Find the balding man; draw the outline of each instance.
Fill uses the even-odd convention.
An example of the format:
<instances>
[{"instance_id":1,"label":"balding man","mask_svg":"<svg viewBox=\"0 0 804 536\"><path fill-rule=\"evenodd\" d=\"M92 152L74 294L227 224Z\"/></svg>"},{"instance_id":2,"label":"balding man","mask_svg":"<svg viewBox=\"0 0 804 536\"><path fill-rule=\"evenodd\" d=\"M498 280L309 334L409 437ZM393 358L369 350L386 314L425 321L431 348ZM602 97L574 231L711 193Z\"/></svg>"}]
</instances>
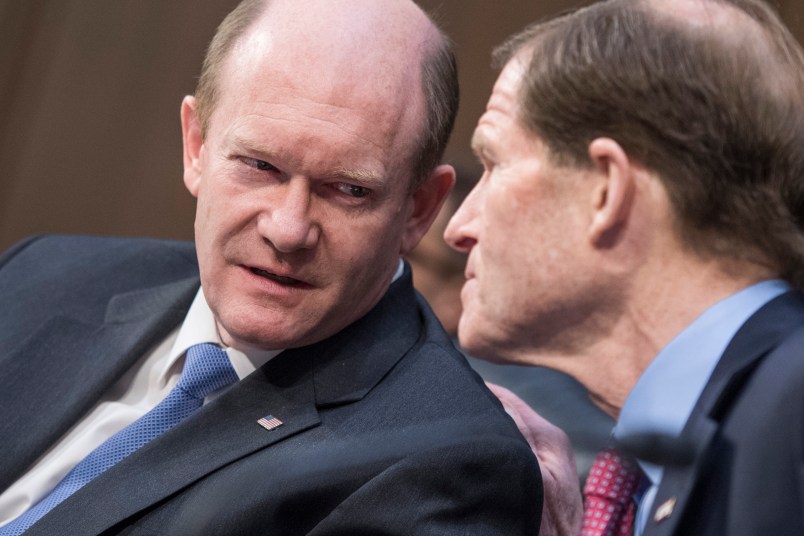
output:
<instances>
[{"instance_id":1,"label":"balding man","mask_svg":"<svg viewBox=\"0 0 804 536\"><path fill-rule=\"evenodd\" d=\"M502 70L472 143L486 172L448 226L445 237L455 248L469 253L459 339L471 354L500 361L547 366L569 373L585 385L594 401L617 421L614 445L638 458L635 466L615 451L607 452L589 478L583 522L577 490L564 486L564 501L552 499L570 534L583 524L582 534L707 535L796 535L804 533L804 434L804 300L798 290L804 283L804 92L804 53L770 8L759 0L611 0L532 26L501 49ZM566 456L548 434L556 434L508 392L500 391L541 460L565 468Z\"/></svg>"},{"instance_id":2,"label":"balding man","mask_svg":"<svg viewBox=\"0 0 804 536\"><path fill-rule=\"evenodd\" d=\"M181 103L186 187L198 199L195 243L73 237L49 237L27 240L0 257L0 415L0 535L193 534L534 534L538 529L541 494L539 470L513 422L460 357L425 304L413 293L409 270L399 259L426 233L454 180L453 169L438 165L455 116L457 93L454 60L444 37L414 4L406 0L246 0L224 20L209 48L196 95Z\"/></svg>"}]
</instances>

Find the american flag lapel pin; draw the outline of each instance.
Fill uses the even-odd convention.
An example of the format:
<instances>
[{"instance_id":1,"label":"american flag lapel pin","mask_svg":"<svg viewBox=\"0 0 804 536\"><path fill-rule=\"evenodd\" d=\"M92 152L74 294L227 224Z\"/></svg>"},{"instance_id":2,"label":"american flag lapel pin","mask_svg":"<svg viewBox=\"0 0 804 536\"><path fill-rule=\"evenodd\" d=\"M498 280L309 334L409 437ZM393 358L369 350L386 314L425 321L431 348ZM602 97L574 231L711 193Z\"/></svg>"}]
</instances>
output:
<instances>
[{"instance_id":1,"label":"american flag lapel pin","mask_svg":"<svg viewBox=\"0 0 804 536\"><path fill-rule=\"evenodd\" d=\"M283 423L282 421L272 415L267 415L257 421L259 425L269 431L273 431L282 425Z\"/></svg>"},{"instance_id":2,"label":"american flag lapel pin","mask_svg":"<svg viewBox=\"0 0 804 536\"><path fill-rule=\"evenodd\" d=\"M675 496L667 500L659 506L657 508L655 512L654 518L654 522L659 523L669 518L672 514L674 510L677 501Z\"/></svg>"}]
</instances>

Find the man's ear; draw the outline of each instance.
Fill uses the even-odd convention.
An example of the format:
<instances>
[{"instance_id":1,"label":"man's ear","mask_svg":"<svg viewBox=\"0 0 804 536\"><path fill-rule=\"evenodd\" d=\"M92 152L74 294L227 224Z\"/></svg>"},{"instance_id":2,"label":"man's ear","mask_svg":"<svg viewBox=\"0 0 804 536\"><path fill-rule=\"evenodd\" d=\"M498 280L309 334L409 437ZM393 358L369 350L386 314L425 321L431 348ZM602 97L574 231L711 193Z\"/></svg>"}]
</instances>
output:
<instances>
[{"instance_id":1,"label":"man's ear","mask_svg":"<svg viewBox=\"0 0 804 536\"><path fill-rule=\"evenodd\" d=\"M181 106L181 118L183 141L184 185L193 196L197 198L202 175L201 155L203 146L203 135L197 113L197 104L194 96L186 96L183 100Z\"/></svg>"},{"instance_id":2,"label":"man's ear","mask_svg":"<svg viewBox=\"0 0 804 536\"><path fill-rule=\"evenodd\" d=\"M617 230L629 217L634 200L635 188L634 168L625 152L617 142L609 138L597 138L589 144L589 154L594 166L595 185L592 195L592 206L593 214L589 230L589 237L593 244L601 245L610 244Z\"/></svg>"},{"instance_id":3,"label":"man's ear","mask_svg":"<svg viewBox=\"0 0 804 536\"><path fill-rule=\"evenodd\" d=\"M400 254L404 255L414 249L433 223L455 182L456 173L453 167L449 165L441 165L436 167L427 179L412 195L412 206L405 225L402 241Z\"/></svg>"}]
</instances>

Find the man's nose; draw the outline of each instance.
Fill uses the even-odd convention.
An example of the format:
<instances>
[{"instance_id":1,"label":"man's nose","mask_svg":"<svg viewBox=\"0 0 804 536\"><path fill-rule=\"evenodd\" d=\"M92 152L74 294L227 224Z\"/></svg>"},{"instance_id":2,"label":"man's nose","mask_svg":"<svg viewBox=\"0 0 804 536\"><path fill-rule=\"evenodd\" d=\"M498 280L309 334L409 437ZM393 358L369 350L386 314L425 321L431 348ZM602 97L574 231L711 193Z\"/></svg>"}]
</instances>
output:
<instances>
[{"instance_id":1,"label":"man's nose","mask_svg":"<svg viewBox=\"0 0 804 536\"><path fill-rule=\"evenodd\" d=\"M480 192L478 191L478 187L475 187L463 202L450 220L444 232L444 240L454 249L463 253L468 253L477 242L478 238L477 231L477 227L479 223L478 213Z\"/></svg>"},{"instance_id":2,"label":"man's nose","mask_svg":"<svg viewBox=\"0 0 804 536\"><path fill-rule=\"evenodd\" d=\"M280 252L288 253L303 249L312 249L317 243L321 232L319 224L313 217L311 213L312 203L312 194L307 180L300 177L293 177L278 188L271 197L267 208L261 212L258 218L258 232Z\"/></svg>"}]
</instances>

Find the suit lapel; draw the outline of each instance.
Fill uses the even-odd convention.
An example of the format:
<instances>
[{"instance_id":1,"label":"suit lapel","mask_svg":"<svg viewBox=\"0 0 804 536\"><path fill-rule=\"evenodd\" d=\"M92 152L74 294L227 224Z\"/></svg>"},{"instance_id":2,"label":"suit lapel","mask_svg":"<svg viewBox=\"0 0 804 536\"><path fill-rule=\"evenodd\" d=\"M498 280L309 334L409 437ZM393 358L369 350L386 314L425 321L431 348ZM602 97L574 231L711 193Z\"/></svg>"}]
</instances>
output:
<instances>
[{"instance_id":1,"label":"suit lapel","mask_svg":"<svg viewBox=\"0 0 804 536\"><path fill-rule=\"evenodd\" d=\"M61 504L30 529L29 534L98 534L131 516L172 495L225 465L318 424L319 418L315 406L310 363L284 359L279 356L246 378L173 429L153 441L101 475ZM283 421L283 425L271 432L260 426L257 421L270 413Z\"/></svg>"},{"instance_id":2,"label":"suit lapel","mask_svg":"<svg viewBox=\"0 0 804 536\"><path fill-rule=\"evenodd\" d=\"M798 292L789 292L771 301L754 314L739 330L726 349L698 401L681 437L694 445L695 457L690 465L666 468L645 528L644 536L661 536L675 534L679 523L689 503L690 496L705 471L713 442L722 420L750 376L767 353L777 346L795 330L804 325L804 300Z\"/></svg>"},{"instance_id":3,"label":"suit lapel","mask_svg":"<svg viewBox=\"0 0 804 536\"><path fill-rule=\"evenodd\" d=\"M404 277L394 283L381 301L368 314L329 339L309 346L285 351L173 429L145 446L97 478L61 504L28 530L32 536L68 532L72 534L98 534L177 492L226 465L319 424L318 407L354 402L363 398L416 343L421 332L421 320L408 268ZM262 428L256 421L270 414L280 419L284 424L272 432Z\"/></svg>"},{"instance_id":4,"label":"suit lapel","mask_svg":"<svg viewBox=\"0 0 804 536\"><path fill-rule=\"evenodd\" d=\"M198 284L197 278L169 285L115 296L108 304L104 324L96 325L73 318L55 317L46 322L9 354L0 366L4 388L0 390L0 449L4 459L0 464L0 490L5 489L25 472L27 468L78 421L131 365L148 350L153 343L165 337L183 317ZM144 304L150 309L151 314L144 314Z\"/></svg>"}]
</instances>

